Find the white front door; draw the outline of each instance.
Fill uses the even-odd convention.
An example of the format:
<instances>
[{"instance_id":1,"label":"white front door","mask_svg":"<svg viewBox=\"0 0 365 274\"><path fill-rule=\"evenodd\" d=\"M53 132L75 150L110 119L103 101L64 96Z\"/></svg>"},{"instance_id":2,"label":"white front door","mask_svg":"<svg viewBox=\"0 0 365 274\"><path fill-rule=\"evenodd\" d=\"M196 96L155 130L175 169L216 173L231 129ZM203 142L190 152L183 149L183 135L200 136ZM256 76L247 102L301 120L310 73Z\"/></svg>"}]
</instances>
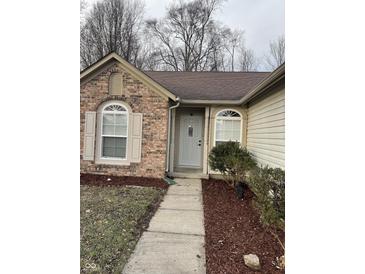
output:
<instances>
[{"instance_id":1,"label":"white front door","mask_svg":"<svg viewBox=\"0 0 365 274\"><path fill-rule=\"evenodd\" d=\"M200 168L201 166L202 151L203 143L203 116L200 114L192 113L190 114L182 114L180 120L179 157L179 166L183 166L195 168Z\"/></svg>"}]
</instances>

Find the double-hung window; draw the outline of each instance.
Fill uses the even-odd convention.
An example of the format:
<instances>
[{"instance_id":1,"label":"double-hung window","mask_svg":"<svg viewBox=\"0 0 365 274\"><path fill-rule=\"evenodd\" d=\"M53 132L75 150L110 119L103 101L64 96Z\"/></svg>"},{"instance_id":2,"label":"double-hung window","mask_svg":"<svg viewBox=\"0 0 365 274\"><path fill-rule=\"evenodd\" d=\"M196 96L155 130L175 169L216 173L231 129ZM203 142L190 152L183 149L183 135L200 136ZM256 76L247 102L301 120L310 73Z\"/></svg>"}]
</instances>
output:
<instances>
[{"instance_id":1,"label":"double-hung window","mask_svg":"<svg viewBox=\"0 0 365 274\"><path fill-rule=\"evenodd\" d=\"M233 141L240 142L241 140L241 116L238 112L231 110L221 110L216 116L215 139L215 145L217 145L224 142Z\"/></svg>"},{"instance_id":2,"label":"double-hung window","mask_svg":"<svg viewBox=\"0 0 365 274\"><path fill-rule=\"evenodd\" d=\"M123 160L127 158L128 119L128 110L121 105L117 104L111 104L106 106L105 106L102 112L102 116L101 149L101 158L108 159L116 159Z\"/></svg>"}]
</instances>

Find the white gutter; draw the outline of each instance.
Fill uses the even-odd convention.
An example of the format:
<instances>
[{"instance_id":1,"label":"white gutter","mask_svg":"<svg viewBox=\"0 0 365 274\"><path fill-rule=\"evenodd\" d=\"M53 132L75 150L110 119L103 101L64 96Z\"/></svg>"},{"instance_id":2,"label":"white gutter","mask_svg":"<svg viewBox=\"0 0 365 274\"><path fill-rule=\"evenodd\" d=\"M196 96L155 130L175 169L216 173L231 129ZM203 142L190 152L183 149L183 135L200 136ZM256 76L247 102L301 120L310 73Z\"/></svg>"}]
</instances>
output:
<instances>
[{"instance_id":1,"label":"white gutter","mask_svg":"<svg viewBox=\"0 0 365 274\"><path fill-rule=\"evenodd\" d=\"M168 115L168 130L167 143L167 147L166 164L166 168L165 170L166 174L169 170L170 156L170 149L171 145L170 143L171 135L172 117L171 118L172 113L171 110L176 108L179 107L180 103L180 98L178 97L176 97L176 100L177 104L170 107L169 106Z\"/></svg>"},{"instance_id":2,"label":"white gutter","mask_svg":"<svg viewBox=\"0 0 365 274\"><path fill-rule=\"evenodd\" d=\"M230 105L237 104L237 105L239 104L239 100L205 100L197 99L199 100L191 99L181 99L181 103L186 104L226 104Z\"/></svg>"}]
</instances>

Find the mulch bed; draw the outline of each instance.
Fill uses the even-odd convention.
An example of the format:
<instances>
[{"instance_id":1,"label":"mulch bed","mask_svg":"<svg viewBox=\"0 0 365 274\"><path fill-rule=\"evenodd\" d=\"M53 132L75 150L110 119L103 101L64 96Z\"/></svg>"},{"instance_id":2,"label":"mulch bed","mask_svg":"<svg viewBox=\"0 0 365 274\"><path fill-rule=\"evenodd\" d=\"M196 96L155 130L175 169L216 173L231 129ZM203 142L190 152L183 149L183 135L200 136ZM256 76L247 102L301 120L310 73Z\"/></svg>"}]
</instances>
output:
<instances>
[{"instance_id":1,"label":"mulch bed","mask_svg":"<svg viewBox=\"0 0 365 274\"><path fill-rule=\"evenodd\" d=\"M204 214L205 220L206 260L207 274L266 273L284 273L284 270L277 269L273 264L276 260L275 258L281 256L285 253L276 239L268 232L264 229L259 220L259 215L252 205L253 193L247 190L243 201L236 198L235 190L222 181L209 179L211 180L202 180L203 194ZM250 269L244 264L243 255L252 253L259 257L261 265L261 271L254 271ZM280 231L279 236L284 244L284 232Z\"/></svg>"},{"instance_id":2,"label":"mulch bed","mask_svg":"<svg viewBox=\"0 0 365 274\"><path fill-rule=\"evenodd\" d=\"M116 186L133 185L137 186L150 187L155 187L163 189L168 189L168 184L161 179L155 178L138 177L126 176L115 176L103 175L84 173L80 173L80 184L83 185L107 186L109 185Z\"/></svg>"}]
</instances>

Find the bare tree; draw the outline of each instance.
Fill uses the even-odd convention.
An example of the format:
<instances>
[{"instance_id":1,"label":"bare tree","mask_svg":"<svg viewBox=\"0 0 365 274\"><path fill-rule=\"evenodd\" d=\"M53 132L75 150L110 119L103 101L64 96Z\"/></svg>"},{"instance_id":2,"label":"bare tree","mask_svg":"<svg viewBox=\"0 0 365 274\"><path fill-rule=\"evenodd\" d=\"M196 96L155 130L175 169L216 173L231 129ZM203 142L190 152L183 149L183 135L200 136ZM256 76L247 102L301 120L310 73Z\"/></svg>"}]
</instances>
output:
<instances>
[{"instance_id":1,"label":"bare tree","mask_svg":"<svg viewBox=\"0 0 365 274\"><path fill-rule=\"evenodd\" d=\"M146 21L146 28L142 28L144 9L143 0L103 0L94 4L90 10L86 13L87 4L85 0L81 0L80 7L81 25L80 58L81 68L88 66L112 51L116 52L126 60L142 70L206 71L232 71L237 70L251 71L257 68L257 60L254 56L252 51L244 48L243 30L232 30L214 19L214 13L222 4L226 0L176 0L167 9L166 16L160 20L153 19Z\"/></svg>"},{"instance_id":2,"label":"bare tree","mask_svg":"<svg viewBox=\"0 0 365 274\"><path fill-rule=\"evenodd\" d=\"M226 69L226 56L224 51L219 47L215 47L212 52L210 63L208 70L213 71L225 71Z\"/></svg>"},{"instance_id":3,"label":"bare tree","mask_svg":"<svg viewBox=\"0 0 365 274\"><path fill-rule=\"evenodd\" d=\"M159 21L155 19L146 21L147 28L154 37L159 43L159 47L157 51L162 63L167 66L170 70L181 71L191 71L212 70L216 67L218 52L223 46L220 30L212 18L214 12L224 0L195 0L188 2L185 0L180 0L169 6L166 17Z\"/></svg>"},{"instance_id":4,"label":"bare tree","mask_svg":"<svg viewBox=\"0 0 365 274\"><path fill-rule=\"evenodd\" d=\"M81 15L86 8L87 8L87 4L86 0L80 0L80 13Z\"/></svg>"},{"instance_id":5,"label":"bare tree","mask_svg":"<svg viewBox=\"0 0 365 274\"><path fill-rule=\"evenodd\" d=\"M85 1L87 0L80 0L80 28L81 30L84 24L85 18L85 13L87 9L88 5L89 4Z\"/></svg>"},{"instance_id":6,"label":"bare tree","mask_svg":"<svg viewBox=\"0 0 365 274\"><path fill-rule=\"evenodd\" d=\"M279 36L276 41L272 41L270 44L270 48L269 55L265 58L268 69L274 70L275 69L285 62L285 37L283 36Z\"/></svg>"},{"instance_id":7,"label":"bare tree","mask_svg":"<svg viewBox=\"0 0 365 274\"><path fill-rule=\"evenodd\" d=\"M84 67L88 66L109 53L114 51L121 55L124 59L133 64L136 64L141 48L139 33L141 29L144 10L144 4L139 0L104 0L94 4L90 12L86 15L84 24L81 27L80 51L81 59L81 66Z\"/></svg>"},{"instance_id":8,"label":"bare tree","mask_svg":"<svg viewBox=\"0 0 365 274\"><path fill-rule=\"evenodd\" d=\"M242 71L248 72L251 71L256 71L258 66L258 61L255 56L253 50L247 48L243 46L242 45L239 49L239 61L238 59L239 65L239 70Z\"/></svg>"},{"instance_id":9,"label":"bare tree","mask_svg":"<svg viewBox=\"0 0 365 274\"><path fill-rule=\"evenodd\" d=\"M227 60L225 44L225 37L227 37L227 33L231 30L228 28L224 27L223 28L219 22L215 21L214 24L214 29L212 30L211 31L210 35L212 35L212 42L210 52L206 59L207 66L203 69L213 71L226 71L227 64Z\"/></svg>"},{"instance_id":10,"label":"bare tree","mask_svg":"<svg viewBox=\"0 0 365 274\"><path fill-rule=\"evenodd\" d=\"M149 70L151 71L163 69L161 60L158 49L158 46L151 35L148 31L145 31L141 37L141 45L140 53L138 57L136 62L136 66L142 70Z\"/></svg>"},{"instance_id":11,"label":"bare tree","mask_svg":"<svg viewBox=\"0 0 365 274\"><path fill-rule=\"evenodd\" d=\"M235 68L235 63L236 65L235 58L236 50L243 42L243 31L241 30L235 30L233 31L227 27L224 38L225 42L225 48L229 57L229 70L234 72Z\"/></svg>"}]
</instances>

